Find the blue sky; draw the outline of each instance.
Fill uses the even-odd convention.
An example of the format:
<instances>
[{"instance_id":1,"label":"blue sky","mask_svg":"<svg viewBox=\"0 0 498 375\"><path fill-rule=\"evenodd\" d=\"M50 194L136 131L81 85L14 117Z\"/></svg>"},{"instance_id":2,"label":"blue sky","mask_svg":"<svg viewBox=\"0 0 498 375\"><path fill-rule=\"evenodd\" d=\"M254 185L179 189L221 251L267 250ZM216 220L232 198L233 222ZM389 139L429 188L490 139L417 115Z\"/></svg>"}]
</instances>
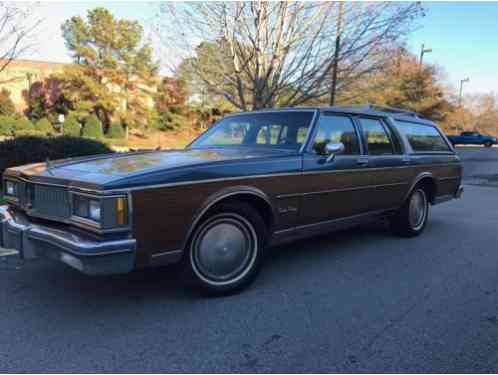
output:
<instances>
[{"instance_id":1,"label":"blue sky","mask_svg":"<svg viewBox=\"0 0 498 375\"><path fill-rule=\"evenodd\" d=\"M417 29L410 34L407 43L410 50L418 54L422 43L434 51L424 56L424 61L438 65L445 70L447 83L457 87L461 78L470 77L470 82L465 84L465 92L470 93L494 91L498 94L498 2L491 3L477 2L422 2L426 12L426 17L419 21ZM84 16L87 10L100 5L108 8L118 17L140 20L146 29L154 17L158 4L143 2L113 2L42 2L37 5L35 11L44 21L39 30L38 47L30 57L35 59L53 61L68 62L69 58L61 36L60 25L67 19L74 15Z\"/></svg>"}]
</instances>

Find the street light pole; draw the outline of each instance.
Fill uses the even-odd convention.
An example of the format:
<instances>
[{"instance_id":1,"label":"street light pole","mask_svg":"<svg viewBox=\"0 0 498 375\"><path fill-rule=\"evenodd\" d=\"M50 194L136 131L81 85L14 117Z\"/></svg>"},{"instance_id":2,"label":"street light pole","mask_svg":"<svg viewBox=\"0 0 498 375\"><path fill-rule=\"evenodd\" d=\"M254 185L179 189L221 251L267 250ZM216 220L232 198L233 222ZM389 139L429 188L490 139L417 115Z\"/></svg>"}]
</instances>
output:
<instances>
[{"instance_id":1,"label":"street light pole","mask_svg":"<svg viewBox=\"0 0 498 375\"><path fill-rule=\"evenodd\" d=\"M426 49L424 44L422 44L421 49L419 63L420 66L422 66L423 61L423 57L425 53L431 53L433 49L427 48Z\"/></svg>"},{"instance_id":2,"label":"street light pole","mask_svg":"<svg viewBox=\"0 0 498 375\"><path fill-rule=\"evenodd\" d=\"M458 103L458 107L461 115L462 121L462 131L466 130L465 129L464 116L463 117L462 104L463 87L463 83L469 82L470 81L469 77L466 78L461 80L460 83L459 98Z\"/></svg>"},{"instance_id":3,"label":"street light pole","mask_svg":"<svg viewBox=\"0 0 498 375\"><path fill-rule=\"evenodd\" d=\"M460 83L459 97L459 101L458 102L460 107L462 105L462 101L463 87L463 83L466 83L470 81L470 80L467 76L467 78L461 80Z\"/></svg>"}]
</instances>

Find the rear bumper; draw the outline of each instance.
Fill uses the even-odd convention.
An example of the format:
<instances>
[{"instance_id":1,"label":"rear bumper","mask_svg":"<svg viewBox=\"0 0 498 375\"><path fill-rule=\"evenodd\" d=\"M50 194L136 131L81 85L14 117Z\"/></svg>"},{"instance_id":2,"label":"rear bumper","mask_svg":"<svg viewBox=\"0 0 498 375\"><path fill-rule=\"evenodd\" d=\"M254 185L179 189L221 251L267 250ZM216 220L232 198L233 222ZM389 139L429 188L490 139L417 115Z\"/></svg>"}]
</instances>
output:
<instances>
[{"instance_id":1,"label":"rear bumper","mask_svg":"<svg viewBox=\"0 0 498 375\"><path fill-rule=\"evenodd\" d=\"M460 185L457 190L454 196L455 199L459 199L462 195L464 191L464 187L461 185Z\"/></svg>"},{"instance_id":2,"label":"rear bumper","mask_svg":"<svg viewBox=\"0 0 498 375\"><path fill-rule=\"evenodd\" d=\"M128 238L100 241L88 236L77 234L61 229L33 223L24 215L11 212L6 206L0 206L0 247L18 250L22 259L29 259L43 257L60 261L88 275L98 275L131 272L134 268L135 262L136 240Z\"/></svg>"}]
</instances>

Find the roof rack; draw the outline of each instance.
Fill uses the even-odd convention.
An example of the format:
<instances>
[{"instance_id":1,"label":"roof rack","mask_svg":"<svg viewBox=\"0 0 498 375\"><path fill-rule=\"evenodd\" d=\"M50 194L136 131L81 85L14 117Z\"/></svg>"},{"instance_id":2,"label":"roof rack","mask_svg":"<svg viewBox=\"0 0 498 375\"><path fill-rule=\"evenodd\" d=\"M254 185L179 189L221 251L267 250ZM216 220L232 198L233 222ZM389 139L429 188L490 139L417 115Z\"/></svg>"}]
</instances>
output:
<instances>
[{"instance_id":1,"label":"roof rack","mask_svg":"<svg viewBox=\"0 0 498 375\"><path fill-rule=\"evenodd\" d=\"M421 118L421 116L415 112L393 107L379 105L373 104L366 104L364 105L356 105L340 107L338 108L351 108L363 110L369 110L381 112L394 113L401 114L414 117Z\"/></svg>"}]
</instances>

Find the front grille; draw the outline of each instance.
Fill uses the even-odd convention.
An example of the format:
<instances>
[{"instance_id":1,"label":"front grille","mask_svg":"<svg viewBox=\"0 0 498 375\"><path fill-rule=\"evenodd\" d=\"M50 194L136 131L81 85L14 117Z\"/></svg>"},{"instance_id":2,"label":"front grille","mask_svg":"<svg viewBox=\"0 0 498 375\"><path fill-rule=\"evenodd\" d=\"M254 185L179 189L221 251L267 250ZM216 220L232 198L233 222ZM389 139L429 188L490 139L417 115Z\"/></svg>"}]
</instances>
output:
<instances>
[{"instance_id":1,"label":"front grille","mask_svg":"<svg viewBox=\"0 0 498 375\"><path fill-rule=\"evenodd\" d=\"M38 215L50 218L59 219L68 219L71 215L70 195L67 189L58 187L34 184L29 187L33 189L31 205L31 209L35 215Z\"/></svg>"}]
</instances>

